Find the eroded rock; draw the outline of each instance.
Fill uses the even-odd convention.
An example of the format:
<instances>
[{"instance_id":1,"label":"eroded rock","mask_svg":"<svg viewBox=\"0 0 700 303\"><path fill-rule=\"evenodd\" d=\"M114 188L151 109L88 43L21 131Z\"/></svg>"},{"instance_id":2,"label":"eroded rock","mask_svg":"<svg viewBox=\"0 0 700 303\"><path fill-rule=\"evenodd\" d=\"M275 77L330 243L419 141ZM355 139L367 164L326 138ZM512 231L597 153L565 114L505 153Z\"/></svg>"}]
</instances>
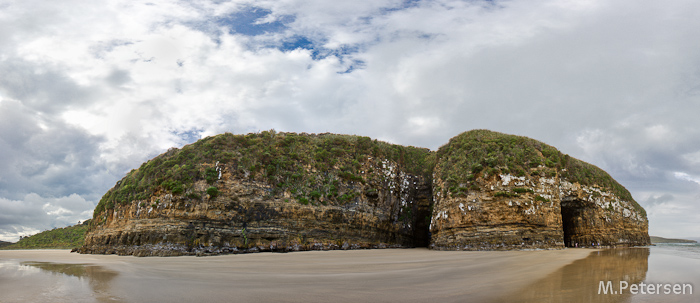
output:
<instances>
[{"instance_id":1,"label":"eroded rock","mask_svg":"<svg viewBox=\"0 0 700 303\"><path fill-rule=\"evenodd\" d=\"M471 131L456 137L437 151L393 145L362 137L327 134L316 135L267 132L238 136L227 134L212 137L156 157L130 173L105 195L96 210L81 253L88 253L148 256L208 255L270 251L276 252L428 246L434 249L451 250L556 249L567 246L590 247L648 245L649 241L647 216L625 189L600 169L562 154L552 147L531 139L486 131Z\"/></svg>"}]
</instances>

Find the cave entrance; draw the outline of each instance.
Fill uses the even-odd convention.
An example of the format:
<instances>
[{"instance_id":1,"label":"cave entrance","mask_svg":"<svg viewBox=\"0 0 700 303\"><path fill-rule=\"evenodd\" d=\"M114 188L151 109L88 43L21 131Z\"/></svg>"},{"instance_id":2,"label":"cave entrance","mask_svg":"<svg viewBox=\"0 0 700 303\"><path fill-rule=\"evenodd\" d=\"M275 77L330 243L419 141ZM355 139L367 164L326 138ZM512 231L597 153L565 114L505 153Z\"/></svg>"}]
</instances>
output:
<instances>
[{"instance_id":1,"label":"cave entrance","mask_svg":"<svg viewBox=\"0 0 700 303\"><path fill-rule=\"evenodd\" d=\"M593 207L590 203L583 200L571 197L567 197L561 200L561 212L562 218L563 238L565 247L583 247L587 246L588 239L587 224L589 216L591 216L593 211Z\"/></svg>"},{"instance_id":2,"label":"cave entrance","mask_svg":"<svg viewBox=\"0 0 700 303\"><path fill-rule=\"evenodd\" d=\"M432 213L433 204L432 193L432 181L424 182L418 182L420 179L414 179L414 183L419 184L415 189L415 202L413 208L414 215L413 220L414 227L413 230L413 247L429 247L431 238L430 231L430 224Z\"/></svg>"},{"instance_id":3,"label":"cave entrance","mask_svg":"<svg viewBox=\"0 0 700 303\"><path fill-rule=\"evenodd\" d=\"M430 206L426 207L418 207L416 214L415 226L413 232L413 239L415 247L428 247L430 243L430 233L429 229L431 216Z\"/></svg>"}]
</instances>

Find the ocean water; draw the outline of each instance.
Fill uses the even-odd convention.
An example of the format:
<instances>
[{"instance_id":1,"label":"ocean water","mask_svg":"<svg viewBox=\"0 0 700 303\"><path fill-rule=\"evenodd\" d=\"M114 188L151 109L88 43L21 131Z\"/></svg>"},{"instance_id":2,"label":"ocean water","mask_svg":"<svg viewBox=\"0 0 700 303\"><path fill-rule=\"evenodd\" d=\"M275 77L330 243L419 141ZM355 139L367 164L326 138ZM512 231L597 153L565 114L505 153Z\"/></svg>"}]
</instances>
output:
<instances>
[{"instance_id":1,"label":"ocean water","mask_svg":"<svg viewBox=\"0 0 700 303\"><path fill-rule=\"evenodd\" d=\"M692 286L692 293L680 294L666 294L657 289L656 293L646 294L639 293L631 297L628 302L635 303L658 302L700 302L700 244L696 243L675 243L673 244L659 244L649 247L648 267L644 281L645 284L666 285L688 285Z\"/></svg>"},{"instance_id":2,"label":"ocean water","mask_svg":"<svg viewBox=\"0 0 700 303\"><path fill-rule=\"evenodd\" d=\"M683 257L695 259L700 259L700 243L660 243L653 247L657 250L662 253L667 253Z\"/></svg>"},{"instance_id":3,"label":"ocean water","mask_svg":"<svg viewBox=\"0 0 700 303\"><path fill-rule=\"evenodd\" d=\"M681 302L695 303L700 302L700 245L694 244L668 244L644 247L605 249L592 252L587 258L577 260L542 279L534 281L525 288L512 292L503 298L494 302L602 302L618 303ZM687 285L685 294L665 293L667 284L672 290L674 285ZM612 294L601 291L601 283L611 285ZM639 289L635 291L629 288L622 289L623 284L629 286L634 285ZM650 283L654 288L649 288Z\"/></svg>"}]
</instances>

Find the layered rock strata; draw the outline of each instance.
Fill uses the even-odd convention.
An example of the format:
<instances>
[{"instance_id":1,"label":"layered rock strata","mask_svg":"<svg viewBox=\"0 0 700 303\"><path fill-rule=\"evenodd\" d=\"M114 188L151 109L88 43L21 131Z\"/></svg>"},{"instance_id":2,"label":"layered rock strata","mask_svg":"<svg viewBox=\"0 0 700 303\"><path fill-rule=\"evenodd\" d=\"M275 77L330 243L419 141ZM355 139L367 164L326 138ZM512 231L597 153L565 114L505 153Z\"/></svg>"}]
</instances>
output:
<instances>
[{"instance_id":1,"label":"layered rock strata","mask_svg":"<svg viewBox=\"0 0 700 303\"><path fill-rule=\"evenodd\" d=\"M95 223L86 237L81 253L90 253L146 256L205 255L227 253L270 251L286 252L291 251L399 247L415 247L414 238L427 245L427 220L430 198L430 183L424 177L409 173L401 164L386 158L381 159L359 152L351 157L355 162L354 174L350 176L341 169L343 160L336 158L339 164L328 166L324 172L311 165L299 165L294 173L307 176L305 181L313 190L302 193L304 184L278 186L266 173L259 177L251 177L251 172L235 162L202 163L202 171L215 169L214 181L198 180L177 195L159 186L145 199L137 199L116 203L112 208L96 214Z\"/></svg>"},{"instance_id":2,"label":"layered rock strata","mask_svg":"<svg viewBox=\"0 0 700 303\"><path fill-rule=\"evenodd\" d=\"M626 200L601 188L571 183L567 181L560 181L559 199L561 203L562 219L562 227L565 247L624 247L646 245L650 245L650 239L648 235L648 221L645 214L637 208L633 201Z\"/></svg>"},{"instance_id":3,"label":"layered rock strata","mask_svg":"<svg viewBox=\"0 0 700 303\"><path fill-rule=\"evenodd\" d=\"M610 247L648 245L648 220L636 210L631 203L597 187L583 186L577 183L573 184L557 177L517 177L510 175L498 175L484 181L484 186L464 194L444 197L438 192L435 197L434 213L431 219L432 242L431 247L436 249L455 250L541 249L571 247Z\"/></svg>"},{"instance_id":4,"label":"layered rock strata","mask_svg":"<svg viewBox=\"0 0 700 303\"><path fill-rule=\"evenodd\" d=\"M424 149L393 145L362 137L327 134L317 135L267 132L238 136L227 134L207 138L179 149L173 149L132 171L105 195L97 207L83 246L78 252L145 256L205 255L240 252L321 250L426 246L442 250L556 249L567 247L633 246L649 244L647 215L625 189L599 168L564 155L552 147L531 139L481 130L462 133L434 153Z\"/></svg>"},{"instance_id":5,"label":"layered rock strata","mask_svg":"<svg viewBox=\"0 0 700 303\"><path fill-rule=\"evenodd\" d=\"M484 131L474 131L460 135L462 139L442 147L443 154L438 157L434 180L434 210L431 220L432 248L444 250L477 250L542 249L571 247L610 247L649 245L648 222L643 209L631 199L629 192L598 168L563 155L554 148L530 139ZM464 156L457 164L445 165L454 161L455 154ZM583 173L566 171L573 168L586 169ZM596 183L610 185L605 187Z\"/></svg>"}]
</instances>

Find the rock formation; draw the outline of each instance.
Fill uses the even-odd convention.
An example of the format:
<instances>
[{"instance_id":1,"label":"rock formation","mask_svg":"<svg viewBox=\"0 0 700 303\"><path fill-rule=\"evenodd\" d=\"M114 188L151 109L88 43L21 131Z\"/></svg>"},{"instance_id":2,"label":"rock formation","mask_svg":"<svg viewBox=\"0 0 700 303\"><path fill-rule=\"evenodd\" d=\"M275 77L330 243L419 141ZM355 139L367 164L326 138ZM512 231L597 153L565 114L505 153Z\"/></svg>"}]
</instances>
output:
<instances>
[{"instance_id":1,"label":"rock formation","mask_svg":"<svg viewBox=\"0 0 700 303\"><path fill-rule=\"evenodd\" d=\"M173 149L132 171L104 196L94 213L93 225L80 252L130 254L141 256L155 255L212 254L237 252L314 250L426 246L428 239L427 230L431 193L429 164L431 153L426 149L393 145L363 137L328 134L314 135L270 132L241 136L226 134L204 139L180 149Z\"/></svg>"},{"instance_id":2,"label":"rock formation","mask_svg":"<svg viewBox=\"0 0 700 303\"><path fill-rule=\"evenodd\" d=\"M520 248L525 249L575 247L628 246L649 245L648 223L644 209L635 202L628 191L599 168L564 155L553 147L528 138L479 130L464 133L452 139L437 151L437 164L434 175L434 209L431 221L431 247L436 249L457 250L491 250Z\"/></svg>"},{"instance_id":3,"label":"rock formation","mask_svg":"<svg viewBox=\"0 0 700 303\"><path fill-rule=\"evenodd\" d=\"M428 246L437 249L488 249L561 248L565 246L627 246L648 244L646 215L625 189L598 168L561 154L556 149L531 139L480 130L461 134L435 152L420 148L393 145L364 137L329 134L303 134L267 132L244 135L224 134L203 139L180 149L172 149L130 172L105 194L96 208L81 253L117 254L142 256L203 255L226 253Z\"/></svg>"}]
</instances>

